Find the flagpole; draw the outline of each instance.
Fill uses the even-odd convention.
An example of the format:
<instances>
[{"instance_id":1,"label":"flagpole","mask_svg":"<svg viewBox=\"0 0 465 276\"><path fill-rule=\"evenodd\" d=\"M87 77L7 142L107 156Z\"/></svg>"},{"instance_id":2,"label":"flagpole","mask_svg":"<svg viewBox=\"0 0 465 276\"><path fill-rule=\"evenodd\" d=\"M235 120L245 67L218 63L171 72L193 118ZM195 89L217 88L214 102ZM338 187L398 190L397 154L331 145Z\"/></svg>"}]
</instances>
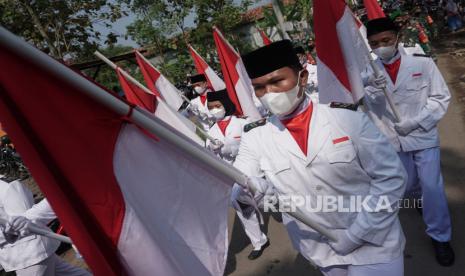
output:
<instances>
[{"instance_id":1,"label":"flagpole","mask_svg":"<svg viewBox=\"0 0 465 276\"><path fill-rule=\"evenodd\" d=\"M137 80L127 73L126 71L119 67L114 63L110 60L104 56L104 55L97 51L95 51L94 54L96 56L106 63L108 65L113 69L117 70L121 73L130 81L135 85L137 86L145 92L152 95L156 95L146 87L143 85ZM159 100L163 100L158 97L157 98Z\"/></svg>"},{"instance_id":2,"label":"flagpole","mask_svg":"<svg viewBox=\"0 0 465 276\"><path fill-rule=\"evenodd\" d=\"M103 55L99 52L97 51L93 53L108 65L114 69L117 70L123 74L127 79L140 88L145 92L157 96L146 87L130 75L125 71ZM203 135L208 139L213 142L215 139L202 129L198 126L196 124L196 129ZM157 97L158 100L162 101L164 100L159 97ZM148 61L143 56L139 53L144 59L147 63ZM135 54L138 54L137 50ZM188 103L190 104L190 100Z\"/></svg>"},{"instance_id":3,"label":"flagpole","mask_svg":"<svg viewBox=\"0 0 465 276\"><path fill-rule=\"evenodd\" d=\"M40 235L66 243L71 244L72 244L72 242L70 238L66 236L57 234L49 230L44 229L31 222L30 222L27 227L30 233ZM5 228L8 223L8 221L2 218L0 218L0 224Z\"/></svg>"},{"instance_id":4,"label":"flagpole","mask_svg":"<svg viewBox=\"0 0 465 276\"><path fill-rule=\"evenodd\" d=\"M277 19L278 23L283 35L283 38L286 39L290 40L290 38L285 28L284 22L284 18L282 14L282 12L277 1L278 0L273 0L272 3L272 7Z\"/></svg>"},{"instance_id":5,"label":"flagpole","mask_svg":"<svg viewBox=\"0 0 465 276\"><path fill-rule=\"evenodd\" d=\"M198 131L205 137L212 142L213 142L218 139L216 139L214 138L210 135L204 130L198 126L196 126L197 130ZM136 54L138 55L155 70L158 72L159 72L157 68L146 58L140 52L136 50ZM181 98L185 101L190 105L191 105L191 101L185 96L186 95L180 94ZM189 45L190 47L190 44Z\"/></svg>"},{"instance_id":6,"label":"flagpole","mask_svg":"<svg viewBox=\"0 0 465 276\"><path fill-rule=\"evenodd\" d=\"M0 43L15 53L40 67L80 90L82 93L110 109L117 114L121 116L130 116L130 119L137 125L155 136L165 140L172 144L178 149L194 158L198 161L214 169L220 174L229 178L243 187L250 190L254 194L257 188L248 185L248 177L236 168L207 151L202 147L196 144L189 138L164 122L147 111L137 106L133 108L121 99L108 92L76 73L68 67L53 59L44 53L25 42L5 29L0 26ZM334 234L315 222L302 212L295 210L297 212L287 213L292 217L300 221L329 239L336 241Z\"/></svg>"}]
</instances>

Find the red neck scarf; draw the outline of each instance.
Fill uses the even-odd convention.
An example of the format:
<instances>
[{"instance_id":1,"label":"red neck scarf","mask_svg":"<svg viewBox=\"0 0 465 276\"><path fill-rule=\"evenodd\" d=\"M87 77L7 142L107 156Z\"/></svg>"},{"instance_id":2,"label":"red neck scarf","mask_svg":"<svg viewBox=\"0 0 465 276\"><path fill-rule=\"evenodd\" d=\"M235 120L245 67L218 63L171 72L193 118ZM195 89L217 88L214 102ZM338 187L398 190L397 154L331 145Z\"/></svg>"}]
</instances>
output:
<instances>
[{"instance_id":1,"label":"red neck scarf","mask_svg":"<svg viewBox=\"0 0 465 276\"><path fill-rule=\"evenodd\" d=\"M228 119L220 121L217 122L218 126L223 134L224 136L225 134L225 132L227 127L231 121L231 118Z\"/></svg>"},{"instance_id":2,"label":"red neck scarf","mask_svg":"<svg viewBox=\"0 0 465 276\"><path fill-rule=\"evenodd\" d=\"M313 110L313 103L310 103L306 110L300 114L292 118L286 119L281 121L288 130L295 140L304 154L307 155L308 141L309 132L310 128L310 124Z\"/></svg>"},{"instance_id":3,"label":"red neck scarf","mask_svg":"<svg viewBox=\"0 0 465 276\"><path fill-rule=\"evenodd\" d=\"M401 58L398 58L396 61L390 64L384 64L385 69L390 77L393 83L395 84L401 63Z\"/></svg>"},{"instance_id":4,"label":"red neck scarf","mask_svg":"<svg viewBox=\"0 0 465 276\"><path fill-rule=\"evenodd\" d=\"M207 99L206 93L204 93L204 94L199 96L201 101L202 105L205 105L205 103Z\"/></svg>"}]
</instances>

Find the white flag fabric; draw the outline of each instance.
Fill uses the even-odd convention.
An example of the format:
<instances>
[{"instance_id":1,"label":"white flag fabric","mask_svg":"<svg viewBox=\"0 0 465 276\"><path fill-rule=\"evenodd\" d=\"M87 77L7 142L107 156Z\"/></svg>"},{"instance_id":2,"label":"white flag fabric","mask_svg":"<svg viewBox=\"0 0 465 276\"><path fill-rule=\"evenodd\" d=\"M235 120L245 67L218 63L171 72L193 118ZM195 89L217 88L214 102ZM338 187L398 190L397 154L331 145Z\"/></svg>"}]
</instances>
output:
<instances>
[{"instance_id":1,"label":"white flag fabric","mask_svg":"<svg viewBox=\"0 0 465 276\"><path fill-rule=\"evenodd\" d=\"M359 29L352 13L346 4L344 0L336 0L332 1L322 0L315 0L314 5L315 39L318 58L318 69L319 99L321 103L326 104L332 102L348 103L353 104L358 102L364 96L364 88L361 76L361 72L363 72L368 64L368 52L365 42L359 33Z\"/></svg>"},{"instance_id":2,"label":"white flag fabric","mask_svg":"<svg viewBox=\"0 0 465 276\"><path fill-rule=\"evenodd\" d=\"M146 82L148 88L156 95L161 95L162 99L176 111L180 108L183 103L183 100L181 96L181 92L164 76L139 52L136 49L135 53L137 62Z\"/></svg>"}]
</instances>

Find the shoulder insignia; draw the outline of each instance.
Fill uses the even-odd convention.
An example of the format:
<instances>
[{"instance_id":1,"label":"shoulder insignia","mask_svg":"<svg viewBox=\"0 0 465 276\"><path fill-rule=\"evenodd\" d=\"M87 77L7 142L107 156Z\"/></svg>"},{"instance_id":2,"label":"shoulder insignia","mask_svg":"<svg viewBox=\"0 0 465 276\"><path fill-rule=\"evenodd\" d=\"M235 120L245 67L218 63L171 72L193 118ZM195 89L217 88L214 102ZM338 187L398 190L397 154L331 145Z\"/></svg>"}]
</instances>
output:
<instances>
[{"instance_id":1,"label":"shoulder insignia","mask_svg":"<svg viewBox=\"0 0 465 276\"><path fill-rule=\"evenodd\" d=\"M357 104L340 103L338 102L331 102L330 107L333 108L339 108L348 109L353 111L357 111L359 105Z\"/></svg>"},{"instance_id":2,"label":"shoulder insignia","mask_svg":"<svg viewBox=\"0 0 465 276\"><path fill-rule=\"evenodd\" d=\"M244 132L248 132L253 129L261 126L265 125L267 120L268 119L264 118L259 120L248 124L244 126Z\"/></svg>"},{"instance_id":3,"label":"shoulder insignia","mask_svg":"<svg viewBox=\"0 0 465 276\"><path fill-rule=\"evenodd\" d=\"M431 55L423 54L414 53L413 56L418 57L424 57L431 58Z\"/></svg>"}]
</instances>

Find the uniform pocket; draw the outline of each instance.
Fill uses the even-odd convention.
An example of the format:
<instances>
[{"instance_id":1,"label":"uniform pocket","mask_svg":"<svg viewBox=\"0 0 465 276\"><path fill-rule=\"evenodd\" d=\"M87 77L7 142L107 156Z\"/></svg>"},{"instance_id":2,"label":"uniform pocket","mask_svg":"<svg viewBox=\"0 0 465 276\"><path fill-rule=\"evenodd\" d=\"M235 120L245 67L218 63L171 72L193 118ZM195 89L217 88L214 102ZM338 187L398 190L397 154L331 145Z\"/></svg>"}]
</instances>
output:
<instances>
[{"instance_id":1,"label":"uniform pocket","mask_svg":"<svg viewBox=\"0 0 465 276\"><path fill-rule=\"evenodd\" d=\"M354 160L356 155L355 151L352 145L349 145L327 153L327 158L329 163L333 164L334 163L348 163Z\"/></svg>"},{"instance_id":2,"label":"uniform pocket","mask_svg":"<svg viewBox=\"0 0 465 276\"><path fill-rule=\"evenodd\" d=\"M7 248L15 246L21 243L27 242L33 240L37 238L37 235L29 235L17 240L13 243L8 243L3 246L5 248Z\"/></svg>"},{"instance_id":3,"label":"uniform pocket","mask_svg":"<svg viewBox=\"0 0 465 276\"><path fill-rule=\"evenodd\" d=\"M278 162L274 162L272 168L274 174L279 174L279 173L290 169L290 165L289 161L280 161Z\"/></svg>"},{"instance_id":4,"label":"uniform pocket","mask_svg":"<svg viewBox=\"0 0 465 276\"><path fill-rule=\"evenodd\" d=\"M424 82L422 78L417 78L419 79L414 78L410 80L409 80L407 84L406 83L406 88L410 93L414 93L422 91L428 84Z\"/></svg>"}]
</instances>

